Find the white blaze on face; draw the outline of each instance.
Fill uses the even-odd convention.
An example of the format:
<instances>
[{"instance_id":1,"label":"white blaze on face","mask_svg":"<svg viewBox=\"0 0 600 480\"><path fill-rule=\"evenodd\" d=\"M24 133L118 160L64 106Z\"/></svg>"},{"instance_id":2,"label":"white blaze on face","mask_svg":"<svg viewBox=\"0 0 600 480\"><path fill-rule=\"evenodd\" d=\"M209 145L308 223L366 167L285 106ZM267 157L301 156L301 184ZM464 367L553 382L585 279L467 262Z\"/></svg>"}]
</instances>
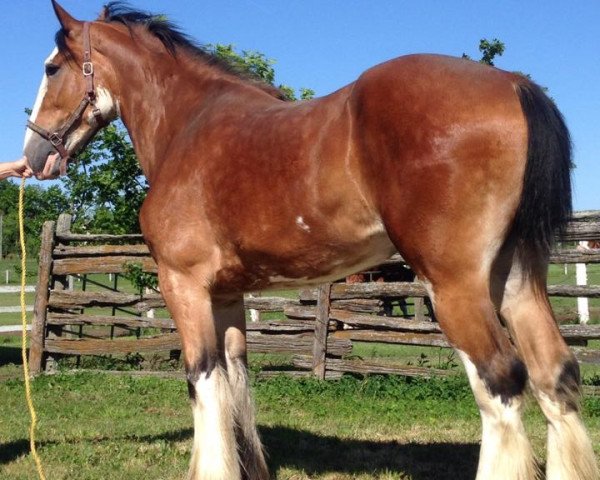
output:
<instances>
[{"instance_id":1,"label":"white blaze on face","mask_svg":"<svg viewBox=\"0 0 600 480\"><path fill-rule=\"evenodd\" d=\"M31 115L30 116L30 121L35 123L44 98L47 92L47 84L48 82L47 77L44 73L38 92ZM52 61L57 54L59 49L55 48L54 49L45 61L44 64L45 66L52 62ZM34 132L28 128L25 135L24 142L24 151Z\"/></svg>"}]
</instances>

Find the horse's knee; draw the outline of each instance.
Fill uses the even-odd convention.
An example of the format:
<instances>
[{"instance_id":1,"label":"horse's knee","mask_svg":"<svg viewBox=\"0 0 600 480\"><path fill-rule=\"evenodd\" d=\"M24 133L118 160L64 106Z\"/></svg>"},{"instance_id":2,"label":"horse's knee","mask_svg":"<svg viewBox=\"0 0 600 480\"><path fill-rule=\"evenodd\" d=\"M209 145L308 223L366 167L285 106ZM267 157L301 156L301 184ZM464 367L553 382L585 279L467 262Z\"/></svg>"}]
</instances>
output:
<instances>
[{"instance_id":1,"label":"horse's knee","mask_svg":"<svg viewBox=\"0 0 600 480\"><path fill-rule=\"evenodd\" d=\"M579 364L571 352L559 359L551 365L546 365L544 369L533 369L531 376L530 383L534 394L538 400L548 418L566 413L579 411L580 384L581 385Z\"/></svg>"},{"instance_id":2,"label":"horse's knee","mask_svg":"<svg viewBox=\"0 0 600 480\"><path fill-rule=\"evenodd\" d=\"M480 377L493 397L499 397L504 404L508 404L515 397L522 395L525 389L528 378L528 373L524 363L515 355L503 355L497 354L491 361L485 362L477 366L477 372Z\"/></svg>"},{"instance_id":3,"label":"horse's knee","mask_svg":"<svg viewBox=\"0 0 600 480\"><path fill-rule=\"evenodd\" d=\"M569 411L577 411L579 408L579 400L581 380L579 364L573 356L563 362L560 374L558 376L554 390L558 401L564 404L565 409Z\"/></svg>"},{"instance_id":4,"label":"horse's knee","mask_svg":"<svg viewBox=\"0 0 600 480\"><path fill-rule=\"evenodd\" d=\"M497 352L489 359L473 361L465 352L459 351L462 360L468 375L469 379L479 403L483 400L498 398L503 405L509 405L515 399L523 395L528 379L528 373L524 363L513 353L505 353Z\"/></svg>"}]
</instances>

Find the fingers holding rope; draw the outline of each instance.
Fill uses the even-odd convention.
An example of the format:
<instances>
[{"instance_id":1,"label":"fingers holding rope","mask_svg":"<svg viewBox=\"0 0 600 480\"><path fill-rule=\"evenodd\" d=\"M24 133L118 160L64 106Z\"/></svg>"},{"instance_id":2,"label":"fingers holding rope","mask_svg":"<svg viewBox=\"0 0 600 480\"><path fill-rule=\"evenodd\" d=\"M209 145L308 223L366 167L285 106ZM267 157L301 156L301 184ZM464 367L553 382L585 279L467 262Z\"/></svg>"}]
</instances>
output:
<instances>
[{"instance_id":1,"label":"fingers holding rope","mask_svg":"<svg viewBox=\"0 0 600 480\"><path fill-rule=\"evenodd\" d=\"M11 177L24 178L28 178L32 176L33 172L26 157L24 155L21 159L10 162L6 162L0 163L0 179Z\"/></svg>"}]
</instances>

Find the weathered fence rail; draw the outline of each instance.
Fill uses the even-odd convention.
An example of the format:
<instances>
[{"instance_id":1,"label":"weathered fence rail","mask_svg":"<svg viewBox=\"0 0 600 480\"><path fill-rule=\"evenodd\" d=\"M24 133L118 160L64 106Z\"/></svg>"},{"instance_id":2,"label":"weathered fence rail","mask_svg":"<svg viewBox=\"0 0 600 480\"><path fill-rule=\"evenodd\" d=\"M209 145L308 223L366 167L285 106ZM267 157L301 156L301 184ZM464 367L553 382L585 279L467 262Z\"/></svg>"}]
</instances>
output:
<instances>
[{"instance_id":1,"label":"weathered fence rail","mask_svg":"<svg viewBox=\"0 0 600 480\"><path fill-rule=\"evenodd\" d=\"M140 235L83 235L70 233L68 217L62 215L58 222L47 222L43 228L39 274L31 338L30 360L33 373L42 371L48 360L61 355L99 355L180 350L180 344L175 325L164 309L164 301L158 292L144 293L120 290L115 283L102 286L89 277L98 274L122 275L128 263L138 263L146 272L156 272L156 267ZM296 298L266 297L246 297L246 308L266 314L279 311L278 319L247 322L248 344L250 352L281 353L289 354L297 375L311 373L321 378L333 378L345 372L360 373L392 373L406 375L449 375L448 370L401 364L390 360L357 358L352 354L354 342L369 342L436 347L449 347L448 342L427 307L426 290L418 281L385 283L373 282L353 284L335 283L301 291ZM578 212L569 225L562 246L552 254L551 262L563 264L583 263L590 264L600 263L600 251L569 248L564 243L600 238L600 212ZM561 332L580 360L586 362L600 362L600 351L587 347L590 340L600 339L600 325L561 325ZM600 298L600 286L553 285L548 287L549 293L554 296ZM400 299L411 298L410 311L390 307ZM385 266L396 265L402 269L403 260L397 255L385 262ZM84 287L70 288L69 276L82 280ZM86 279L94 288L85 289Z\"/></svg>"}]
</instances>

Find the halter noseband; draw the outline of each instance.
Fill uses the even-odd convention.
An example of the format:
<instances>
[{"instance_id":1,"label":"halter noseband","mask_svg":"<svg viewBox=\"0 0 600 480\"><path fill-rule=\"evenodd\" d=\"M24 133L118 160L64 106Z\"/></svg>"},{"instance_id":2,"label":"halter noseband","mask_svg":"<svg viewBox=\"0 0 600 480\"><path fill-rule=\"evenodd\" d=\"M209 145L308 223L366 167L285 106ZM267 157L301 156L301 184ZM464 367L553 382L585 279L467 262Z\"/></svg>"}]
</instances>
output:
<instances>
[{"instance_id":1,"label":"halter noseband","mask_svg":"<svg viewBox=\"0 0 600 480\"><path fill-rule=\"evenodd\" d=\"M83 98L78 107L74 110L66 121L58 130L51 132L28 120L27 127L49 141L54 148L59 154L61 158L60 170L63 174L66 170L66 165L70 157L65 145L64 139L75 123L81 120L88 105L92 106L92 113L99 126L103 126L106 123L103 118L100 110L96 105L97 98L94 86L94 67L91 59L90 22L84 22L83 27L83 42L84 48L82 69L83 75L86 81L86 89Z\"/></svg>"}]
</instances>

